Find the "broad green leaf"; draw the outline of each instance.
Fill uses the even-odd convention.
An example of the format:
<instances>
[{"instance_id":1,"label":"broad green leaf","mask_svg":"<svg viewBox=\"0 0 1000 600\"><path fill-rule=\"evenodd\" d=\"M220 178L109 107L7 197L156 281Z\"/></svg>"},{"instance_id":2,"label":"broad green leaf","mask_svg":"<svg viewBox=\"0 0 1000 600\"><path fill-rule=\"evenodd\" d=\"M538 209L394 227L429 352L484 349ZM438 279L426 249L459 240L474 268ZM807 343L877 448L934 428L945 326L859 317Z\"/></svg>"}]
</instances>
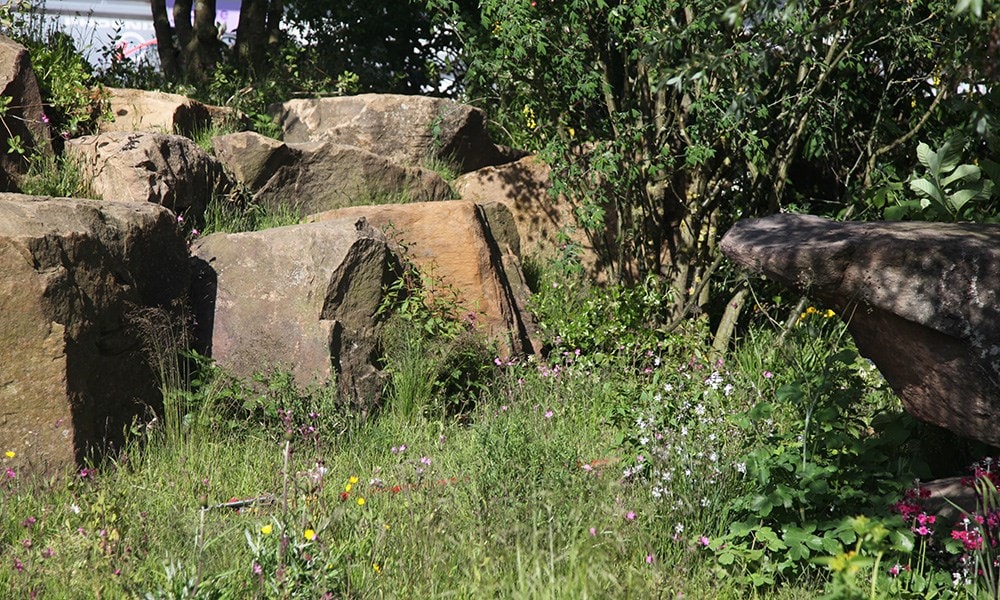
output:
<instances>
[{"instance_id":1,"label":"broad green leaf","mask_svg":"<svg viewBox=\"0 0 1000 600\"><path fill-rule=\"evenodd\" d=\"M960 212L967 202L982 195L982 189L974 189L970 188L962 190L950 195L948 199L949 206L956 212Z\"/></svg>"},{"instance_id":2,"label":"broad green leaf","mask_svg":"<svg viewBox=\"0 0 1000 600\"><path fill-rule=\"evenodd\" d=\"M938 177L955 169L959 164L961 160L965 142L964 136L960 134L956 133L938 149L939 170L935 176Z\"/></svg>"},{"instance_id":3,"label":"broad green leaf","mask_svg":"<svg viewBox=\"0 0 1000 600\"><path fill-rule=\"evenodd\" d=\"M941 182L942 187L947 187L954 182L960 180L971 182L980 180L981 174L981 170L978 166L970 164L964 164L958 166L948 177L944 178Z\"/></svg>"},{"instance_id":4,"label":"broad green leaf","mask_svg":"<svg viewBox=\"0 0 1000 600\"><path fill-rule=\"evenodd\" d=\"M921 177L910 182L910 188L919 195L935 200L940 205L944 205L945 201L940 189L932 182Z\"/></svg>"},{"instance_id":5,"label":"broad green leaf","mask_svg":"<svg viewBox=\"0 0 1000 600\"><path fill-rule=\"evenodd\" d=\"M920 163L932 171L932 173L935 172L938 161L937 154L931 149L929 145L923 142L919 142L917 149L917 156ZM931 166L935 164L935 168Z\"/></svg>"},{"instance_id":6,"label":"broad green leaf","mask_svg":"<svg viewBox=\"0 0 1000 600\"><path fill-rule=\"evenodd\" d=\"M909 214L911 208L904 202L903 204L887 207L884 212L884 219L891 221L897 221L901 220Z\"/></svg>"}]
</instances>

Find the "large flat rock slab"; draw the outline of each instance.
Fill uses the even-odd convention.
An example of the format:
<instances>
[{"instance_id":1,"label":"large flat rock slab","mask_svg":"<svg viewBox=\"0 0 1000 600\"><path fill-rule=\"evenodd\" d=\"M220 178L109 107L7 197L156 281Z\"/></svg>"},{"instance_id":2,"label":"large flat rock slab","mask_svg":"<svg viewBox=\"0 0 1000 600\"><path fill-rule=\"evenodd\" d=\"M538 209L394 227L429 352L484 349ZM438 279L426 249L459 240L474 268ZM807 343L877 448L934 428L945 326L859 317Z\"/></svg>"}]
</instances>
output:
<instances>
[{"instance_id":1,"label":"large flat rock slab","mask_svg":"<svg viewBox=\"0 0 1000 600\"><path fill-rule=\"evenodd\" d=\"M243 378L277 369L291 372L300 388L336 382L342 399L366 411L378 404L384 382L376 364L379 359L377 312L385 290L395 279L394 258L383 235L357 218L310 224L294 225L255 232L209 235L192 245L197 277L191 293L197 319L197 338L218 365Z\"/></svg>"},{"instance_id":2,"label":"large flat rock slab","mask_svg":"<svg viewBox=\"0 0 1000 600\"><path fill-rule=\"evenodd\" d=\"M153 202L167 207L176 212L200 221L208 204L215 196L221 196L230 185L219 162L189 139L179 135L157 133L116 131L76 138L68 141L65 147L66 154L75 160L97 196L102 199L136 202Z\"/></svg>"},{"instance_id":3,"label":"large flat rock slab","mask_svg":"<svg viewBox=\"0 0 1000 600\"><path fill-rule=\"evenodd\" d=\"M486 115L481 109L440 98L391 94L362 94L353 96L289 100L276 108L277 118L283 129L284 141L292 143L322 141L358 147L386 157L398 164L414 166L431 157L455 162L461 173L513 160L511 153L493 144L486 129Z\"/></svg>"},{"instance_id":4,"label":"large flat rock slab","mask_svg":"<svg viewBox=\"0 0 1000 600\"><path fill-rule=\"evenodd\" d=\"M1000 446L1000 348L1000 226L992 225L897 222L839 223L813 216L784 214L736 223L720 244L725 255L744 267L804 292L835 309L847 323L861 353L873 360L912 415L968 437Z\"/></svg>"},{"instance_id":5,"label":"large flat rock slab","mask_svg":"<svg viewBox=\"0 0 1000 600\"><path fill-rule=\"evenodd\" d=\"M179 336L185 326L181 308L189 285L185 242L176 227L174 215L161 206L0 194L0 449L15 451L22 465L41 472L67 468L108 443L118 441L134 417L162 405L158 382L143 347L149 341L134 323L139 311L157 311L163 322L177 324Z\"/></svg>"},{"instance_id":6,"label":"large flat rock slab","mask_svg":"<svg viewBox=\"0 0 1000 600\"><path fill-rule=\"evenodd\" d=\"M250 132L244 132L213 138L214 153L236 179L254 193L254 201L264 206L289 208L304 216L347 206L370 204L380 201L428 201L450 199L453 195L448 183L433 171L415 166L402 166L385 157L356 147L326 142L284 143Z\"/></svg>"},{"instance_id":7,"label":"large flat rock slab","mask_svg":"<svg viewBox=\"0 0 1000 600\"><path fill-rule=\"evenodd\" d=\"M539 349L534 337L535 330L525 306L529 293L525 284L517 251L519 240L511 212L501 205L482 206L468 201L441 201L396 205L358 206L313 215L310 219L319 222L331 219L364 219L376 228L391 229L394 240L404 246L407 256L440 287L439 292L447 297L454 293L459 307L473 316L476 325L482 333L498 343L500 351L509 355L533 353Z\"/></svg>"}]
</instances>

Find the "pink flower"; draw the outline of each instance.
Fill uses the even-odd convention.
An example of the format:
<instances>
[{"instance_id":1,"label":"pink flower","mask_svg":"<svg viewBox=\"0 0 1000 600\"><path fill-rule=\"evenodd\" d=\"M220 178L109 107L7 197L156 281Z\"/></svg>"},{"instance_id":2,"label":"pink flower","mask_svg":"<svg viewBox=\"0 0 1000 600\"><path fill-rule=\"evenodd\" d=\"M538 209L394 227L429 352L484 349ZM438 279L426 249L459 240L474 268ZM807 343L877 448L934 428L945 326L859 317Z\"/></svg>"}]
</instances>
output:
<instances>
[{"instance_id":1,"label":"pink flower","mask_svg":"<svg viewBox=\"0 0 1000 600\"><path fill-rule=\"evenodd\" d=\"M592 527L589 530L590 535L592 536L596 536L597 534L596 528Z\"/></svg>"},{"instance_id":2,"label":"pink flower","mask_svg":"<svg viewBox=\"0 0 1000 600\"><path fill-rule=\"evenodd\" d=\"M631 521L635 521L636 517L637 516L635 512L630 510L625 515L626 520Z\"/></svg>"},{"instance_id":3,"label":"pink flower","mask_svg":"<svg viewBox=\"0 0 1000 600\"><path fill-rule=\"evenodd\" d=\"M770 379L774 377L774 375L771 371L767 370L765 370L762 375L766 379Z\"/></svg>"},{"instance_id":4,"label":"pink flower","mask_svg":"<svg viewBox=\"0 0 1000 600\"><path fill-rule=\"evenodd\" d=\"M552 410L548 410L544 413L544 417L547 419L551 419L552 418L554 414Z\"/></svg>"},{"instance_id":5,"label":"pink flower","mask_svg":"<svg viewBox=\"0 0 1000 600\"><path fill-rule=\"evenodd\" d=\"M655 559L653 554L647 554L645 558L645 562L648 564L653 564Z\"/></svg>"},{"instance_id":6,"label":"pink flower","mask_svg":"<svg viewBox=\"0 0 1000 600\"><path fill-rule=\"evenodd\" d=\"M699 539L699 544L707 548L710 544L710 539L706 536L701 536Z\"/></svg>"}]
</instances>

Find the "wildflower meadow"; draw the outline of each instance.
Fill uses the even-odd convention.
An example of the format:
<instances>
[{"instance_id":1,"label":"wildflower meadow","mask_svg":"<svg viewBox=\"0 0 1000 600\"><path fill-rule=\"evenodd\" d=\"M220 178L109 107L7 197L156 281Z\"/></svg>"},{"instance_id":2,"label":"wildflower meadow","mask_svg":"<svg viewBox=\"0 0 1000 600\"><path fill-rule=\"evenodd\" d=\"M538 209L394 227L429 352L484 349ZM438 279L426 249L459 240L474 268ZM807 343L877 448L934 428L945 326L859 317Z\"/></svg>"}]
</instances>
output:
<instances>
[{"instance_id":1,"label":"wildflower meadow","mask_svg":"<svg viewBox=\"0 0 1000 600\"><path fill-rule=\"evenodd\" d=\"M328 389L299 390L283 372L263 373L252 381L231 380L204 357L183 353L193 373L170 391L175 410L133 423L126 444L78 471L41 478L23 474L14 465L31 465L30 449L5 449L0 490L0 589L11 598L111 598L624 597L995 597L998 571L994 559L999 522L994 459L982 459L966 481L980 491L978 509L949 524L923 509L918 477L927 477L917 423L904 413L872 365L856 354L839 321L823 309L809 308L784 331L762 321L745 332L735 351L723 357L712 351L697 320L669 334L631 325L653 306L634 301L625 312L610 290L544 280L533 305L545 333L547 352L540 356L511 357L488 354L489 344L461 325L427 334L420 320L441 315L413 302L407 319L393 319L387 339L416 340L390 354L391 383L381 412L362 419L337 403ZM437 386L453 365L481 361L461 385ZM420 371L402 368L429 344L446 349ZM564 327L576 313L595 328Z\"/></svg>"}]
</instances>

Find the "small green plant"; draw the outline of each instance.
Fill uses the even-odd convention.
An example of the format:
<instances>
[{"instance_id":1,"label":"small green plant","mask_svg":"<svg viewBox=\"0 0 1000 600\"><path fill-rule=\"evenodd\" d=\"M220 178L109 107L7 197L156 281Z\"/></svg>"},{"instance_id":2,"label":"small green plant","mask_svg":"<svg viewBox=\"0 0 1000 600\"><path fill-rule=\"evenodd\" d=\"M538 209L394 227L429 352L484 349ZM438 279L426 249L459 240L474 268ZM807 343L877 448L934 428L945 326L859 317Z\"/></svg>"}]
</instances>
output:
<instances>
[{"instance_id":1,"label":"small green plant","mask_svg":"<svg viewBox=\"0 0 1000 600\"><path fill-rule=\"evenodd\" d=\"M378 315L391 317L384 330L382 344L386 352L386 368L392 378L392 409L406 415L421 414L428 417L437 418L464 413L473 405L484 388L483 380L489 369L489 360L495 353L476 328L477 314L461 305L459 293L409 259L407 245L400 239L395 239L403 259L401 276L387 288ZM387 235L397 238L390 228Z\"/></svg>"},{"instance_id":2,"label":"small green plant","mask_svg":"<svg viewBox=\"0 0 1000 600\"><path fill-rule=\"evenodd\" d=\"M207 206L204 215L204 224L201 233L205 235L218 232L234 233L260 230L300 223L302 216L299 211L287 205L274 205L252 202L249 190L237 188L234 192L226 196L214 198Z\"/></svg>"},{"instance_id":3,"label":"small green plant","mask_svg":"<svg viewBox=\"0 0 1000 600\"><path fill-rule=\"evenodd\" d=\"M913 200L899 200L896 204L885 207L885 219L898 220L906 218L933 221L981 221L994 219L996 207L991 202L995 196L993 179L1000 175L1000 165L988 160L982 161L982 165L961 163L965 144L965 137L959 134L951 137L936 150L922 142L917 147L917 158L926 171L922 176L913 175L909 181L909 188L918 198ZM897 183L894 189L898 195L901 185Z\"/></svg>"},{"instance_id":4,"label":"small green plant","mask_svg":"<svg viewBox=\"0 0 1000 600\"><path fill-rule=\"evenodd\" d=\"M32 156L27 174L22 180L20 184L21 191L26 194L42 196L80 198L96 198L97 194L93 189L91 183L78 163L71 157L67 155L55 155L48 153L39 153Z\"/></svg>"}]
</instances>

